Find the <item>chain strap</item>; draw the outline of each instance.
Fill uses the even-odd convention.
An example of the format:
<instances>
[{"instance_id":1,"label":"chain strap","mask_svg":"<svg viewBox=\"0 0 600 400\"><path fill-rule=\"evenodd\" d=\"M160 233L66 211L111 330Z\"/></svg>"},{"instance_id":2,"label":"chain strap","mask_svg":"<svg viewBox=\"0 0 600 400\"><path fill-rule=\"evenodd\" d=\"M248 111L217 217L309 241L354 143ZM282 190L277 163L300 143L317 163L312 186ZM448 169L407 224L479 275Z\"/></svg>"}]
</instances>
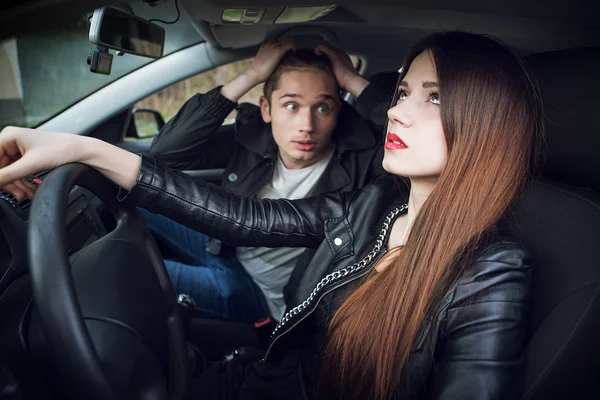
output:
<instances>
[{"instance_id":1,"label":"chain strap","mask_svg":"<svg viewBox=\"0 0 600 400\"><path fill-rule=\"evenodd\" d=\"M281 320L272 333L271 340L289 324L290 320L306 310L318 297L325 287L345 278L350 275L361 271L369 265L377 255L381 249L383 245L392 221L399 213L405 211L408 207L407 203L392 210L386 217L376 241L375 245L371 251L362 259L356 263L333 272L325 276L315 287L307 299L297 306L285 313Z\"/></svg>"}]
</instances>

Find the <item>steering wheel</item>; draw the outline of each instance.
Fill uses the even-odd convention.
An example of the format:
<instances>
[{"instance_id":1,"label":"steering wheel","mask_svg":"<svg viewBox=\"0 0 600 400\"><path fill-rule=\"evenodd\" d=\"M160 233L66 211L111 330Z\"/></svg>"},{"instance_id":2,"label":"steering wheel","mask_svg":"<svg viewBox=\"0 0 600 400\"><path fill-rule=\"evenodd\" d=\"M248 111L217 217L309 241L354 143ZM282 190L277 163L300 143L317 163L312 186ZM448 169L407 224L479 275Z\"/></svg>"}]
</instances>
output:
<instances>
[{"instance_id":1,"label":"steering wheel","mask_svg":"<svg viewBox=\"0 0 600 400\"><path fill-rule=\"evenodd\" d=\"M175 295L161 255L145 223L135 207L117 202L117 186L92 168L82 164L67 164L48 174L38 189L30 211L28 249L34 301L29 322L29 349L33 357L44 360L45 372L64 394L75 399L182 399L185 393L188 369L187 349ZM69 245L65 227L69 195L74 185L79 185L89 190L105 204L117 221L116 229L69 257Z\"/></svg>"}]
</instances>

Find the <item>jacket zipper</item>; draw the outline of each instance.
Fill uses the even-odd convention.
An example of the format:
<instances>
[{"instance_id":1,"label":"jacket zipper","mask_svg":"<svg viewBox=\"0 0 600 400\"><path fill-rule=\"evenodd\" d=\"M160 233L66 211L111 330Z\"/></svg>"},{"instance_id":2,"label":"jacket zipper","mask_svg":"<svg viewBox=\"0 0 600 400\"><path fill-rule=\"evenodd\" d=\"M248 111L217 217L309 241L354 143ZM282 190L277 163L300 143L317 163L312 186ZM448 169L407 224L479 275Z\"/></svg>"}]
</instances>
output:
<instances>
[{"instance_id":1,"label":"jacket zipper","mask_svg":"<svg viewBox=\"0 0 600 400\"><path fill-rule=\"evenodd\" d=\"M324 296L333 291L346 284L364 276L371 270L373 265L381 258L385 251L381 251L387 239L391 225L397 215L408 208L408 204L404 204L391 211L386 217L375 245L369 253L358 262L349 266L333 272L329 274L319 282L311 294L304 302L285 313L281 321L275 328L272 334L272 338L264 357L261 361L263 362L267 359L272 348L275 342L312 314ZM283 328L291 318L304 311L304 315L281 333L276 332ZM316 300L312 306L309 304Z\"/></svg>"},{"instance_id":2,"label":"jacket zipper","mask_svg":"<svg viewBox=\"0 0 600 400\"><path fill-rule=\"evenodd\" d=\"M371 271L373 265L382 257L385 252L380 252L378 256L372 263L369 268L362 271L353 276L352 275L352 279L347 280L331 287L320 296L317 302L302 318L297 321L286 330L273 339L270 344L262 361L264 362L267 358L272 347L277 340L282 337L289 333L292 329L303 321L314 312L319 303L326 295L344 285L351 282L364 276Z\"/></svg>"}]
</instances>

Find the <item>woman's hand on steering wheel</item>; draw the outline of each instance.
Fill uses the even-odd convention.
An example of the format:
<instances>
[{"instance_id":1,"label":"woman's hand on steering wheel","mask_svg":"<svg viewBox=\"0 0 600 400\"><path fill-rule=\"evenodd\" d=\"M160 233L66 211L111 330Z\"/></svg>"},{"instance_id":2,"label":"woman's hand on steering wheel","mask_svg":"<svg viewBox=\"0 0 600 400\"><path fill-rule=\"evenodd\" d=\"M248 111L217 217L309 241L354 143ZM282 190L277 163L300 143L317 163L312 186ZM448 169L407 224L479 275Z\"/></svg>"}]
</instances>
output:
<instances>
[{"instance_id":1,"label":"woman's hand on steering wheel","mask_svg":"<svg viewBox=\"0 0 600 400\"><path fill-rule=\"evenodd\" d=\"M37 131L32 129L8 126L0 134L0 188L10 193L19 201L26 197L32 199L37 186L26 179L27 176L41 171L52 169L63 164L76 161L77 147L77 136L63 133Z\"/></svg>"},{"instance_id":2,"label":"woman's hand on steering wheel","mask_svg":"<svg viewBox=\"0 0 600 400\"><path fill-rule=\"evenodd\" d=\"M119 186L130 189L135 183L140 163L140 157L119 148L97 139L66 133L44 131L10 126L3 129L0 135L0 188L12 194L19 201L26 197L31 199L34 195L36 186L27 180L27 176L42 171L53 169L61 165L74 162L80 162L95 168Z\"/></svg>"}]
</instances>

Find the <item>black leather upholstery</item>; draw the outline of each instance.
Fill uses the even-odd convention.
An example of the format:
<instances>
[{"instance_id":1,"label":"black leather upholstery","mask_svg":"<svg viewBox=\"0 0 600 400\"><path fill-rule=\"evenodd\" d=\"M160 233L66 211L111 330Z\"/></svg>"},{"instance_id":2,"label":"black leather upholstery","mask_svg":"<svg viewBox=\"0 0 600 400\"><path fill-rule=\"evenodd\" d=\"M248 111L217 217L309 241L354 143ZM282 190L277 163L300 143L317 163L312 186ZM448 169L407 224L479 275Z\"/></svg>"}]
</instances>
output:
<instances>
[{"instance_id":1,"label":"black leather upholstery","mask_svg":"<svg viewBox=\"0 0 600 400\"><path fill-rule=\"evenodd\" d=\"M600 194L591 189L600 190L600 157L596 154L600 147L600 134L596 118L600 105L597 93L600 83L596 73L600 70L600 50L584 50L556 52L533 56L532 63L542 81L546 99L548 150L548 156L544 171L546 178L529 186L516 206L512 224L514 232L532 253L534 261L533 300L529 342L526 349L528 362L526 374L526 387L523 399L600 399Z\"/></svg>"},{"instance_id":2,"label":"black leather upholstery","mask_svg":"<svg viewBox=\"0 0 600 400\"><path fill-rule=\"evenodd\" d=\"M590 188L600 193L600 101L598 97L600 90L600 48L589 48L572 51L558 51L536 55L530 58L532 65L540 78L545 95L547 119L546 124L549 154L544 173L546 176L571 185Z\"/></svg>"}]
</instances>

